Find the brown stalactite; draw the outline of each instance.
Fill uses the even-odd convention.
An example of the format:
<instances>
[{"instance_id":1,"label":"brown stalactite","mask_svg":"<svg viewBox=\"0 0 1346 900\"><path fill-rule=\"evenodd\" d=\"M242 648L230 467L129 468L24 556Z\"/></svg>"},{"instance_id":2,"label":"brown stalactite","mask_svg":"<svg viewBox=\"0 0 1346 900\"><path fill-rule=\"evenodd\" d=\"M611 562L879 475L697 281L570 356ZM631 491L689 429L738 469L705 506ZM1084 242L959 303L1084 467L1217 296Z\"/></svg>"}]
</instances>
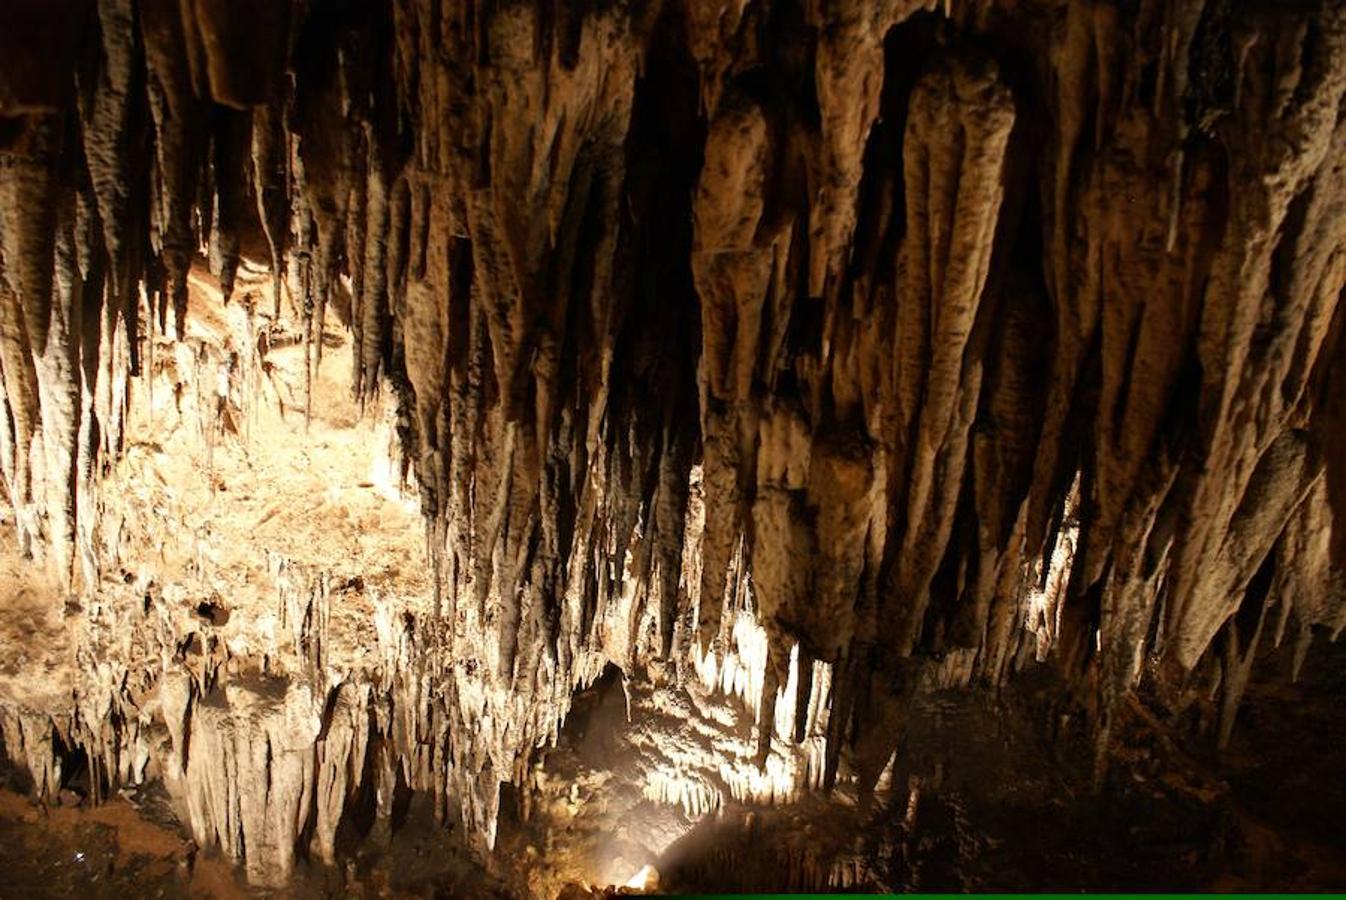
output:
<instances>
[{"instance_id":1,"label":"brown stalactite","mask_svg":"<svg viewBox=\"0 0 1346 900\"><path fill-rule=\"evenodd\" d=\"M898 419L892 445L899 473L893 480L901 541L892 560L884 601L897 628L880 635L905 655L914 648L929 601L930 583L944 554L961 485L968 438L980 391L982 363L967 352L989 265L1001 198L1005 150L1014 119L1013 101L993 70L980 71L955 58L924 76L913 89L904 145L907 218L896 321L898 335L894 398Z\"/></svg>"},{"instance_id":2,"label":"brown stalactite","mask_svg":"<svg viewBox=\"0 0 1346 900\"><path fill-rule=\"evenodd\" d=\"M154 125L156 155L151 193L151 241L157 252L164 279L158 314L160 328L167 328L167 311L171 304L174 329L184 333L187 299L187 270L196 248L196 230L193 225L198 169L205 140L206 107L192 89L183 24L173 0L150 0L140 6L140 21L147 78L147 95Z\"/></svg>"},{"instance_id":3,"label":"brown stalactite","mask_svg":"<svg viewBox=\"0 0 1346 900\"><path fill-rule=\"evenodd\" d=\"M1331 540L1331 562L1338 570L1346 569L1346 467L1339 454L1327 452L1326 483L1327 503L1332 513ZM1341 446L1342 439L1346 437L1346 380L1341 373L1344 366L1331 366L1332 375L1323 389L1323 440L1326 447ZM1329 343L1324 351L1323 360L1340 359L1345 350L1341 334L1346 333L1341 324L1343 317L1343 305L1338 301L1336 349Z\"/></svg>"},{"instance_id":4,"label":"brown stalactite","mask_svg":"<svg viewBox=\"0 0 1346 900\"><path fill-rule=\"evenodd\" d=\"M144 267L146 184L137 163L148 152L144 132L149 123L134 3L129 0L103 0L98 7L100 45L89 52L98 59L87 71L87 81L80 84L84 150L101 225L108 269L106 309L110 321L124 320L135 352L141 275Z\"/></svg>"},{"instance_id":5,"label":"brown stalactite","mask_svg":"<svg viewBox=\"0 0 1346 900\"><path fill-rule=\"evenodd\" d=\"M1241 127L1251 127L1248 118L1258 116L1269 136L1237 147L1230 167L1235 174L1252 180L1245 190L1231 190L1224 236L1216 252L1206 289L1196 350L1204 375L1198 413L1200 452L1205 458L1200 474L1192 473L1189 499L1183 515L1188 527L1175 556L1167 620L1179 661L1191 668L1216 631L1193 621L1210 615L1191 596L1213 569L1212 562L1234 527L1233 519L1264 454L1285 428L1285 415L1294 398L1272 393L1265 405L1258 403L1262 379L1286 368L1291 355L1278 346L1296 339L1310 298L1301 296L1289 308L1270 284L1275 256L1284 259L1278 276L1293 279L1295 270L1313 258L1278 246L1298 235L1285 227L1296 196L1308 188L1330 149L1346 78L1340 66L1346 20L1336 10L1307 30L1295 21L1278 22L1282 39L1253 46L1250 67L1260 61L1272 75L1271 84L1244 76L1238 113ZM1311 254L1331 252L1331 244L1315 246ZM1270 327L1258 326L1270 314ZM1286 486L1296 494L1304 488Z\"/></svg>"},{"instance_id":6,"label":"brown stalactite","mask_svg":"<svg viewBox=\"0 0 1346 900\"><path fill-rule=\"evenodd\" d=\"M226 299L231 296L239 262L240 233L247 220L248 211L246 165L251 138L251 120L248 114L216 107L211 149L211 168L215 183L215 191L210 253L212 273L219 279Z\"/></svg>"},{"instance_id":7,"label":"brown stalactite","mask_svg":"<svg viewBox=\"0 0 1346 900\"><path fill-rule=\"evenodd\" d=\"M1001 682L1049 657L1106 737L1119 703L1145 679L1180 692L1199 674L1221 672L1219 738L1226 741L1260 644L1346 624L1346 463L1346 303L1346 14L1333 3L949 3L855 0L636 4L117 0L21 3L0 10L0 459L21 547L89 597L115 591L124 521L105 520L98 483L119 465L133 373L155 379L179 359L148 360L141 306L187 341L190 271L204 238L225 299L259 253L270 259L275 324L285 295L302 319L308 413L333 312L353 335L352 387L362 409L393 403L401 471L419 488L434 584L432 615L379 615L371 660L326 673L330 583L272 560L283 648L246 670L225 643L160 620L153 634L176 648L140 668L146 707L108 688L46 718L0 706L5 745L50 789L60 779L51 722L98 761L100 790L144 767L142 724L157 716L170 733L164 779L189 804L193 831L268 881L289 871L302 837L331 862L343 810L359 790L376 790L385 823L396 784L428 792L485 847L493 845L503 783L524 781L534 749L556 738L573 694L605 668L713 683L751 708L757 766L807 758L796 787L875 786L897 747L913 691ZM722 796L757 795L726 775Z\"/></svg>"}]
</instances>

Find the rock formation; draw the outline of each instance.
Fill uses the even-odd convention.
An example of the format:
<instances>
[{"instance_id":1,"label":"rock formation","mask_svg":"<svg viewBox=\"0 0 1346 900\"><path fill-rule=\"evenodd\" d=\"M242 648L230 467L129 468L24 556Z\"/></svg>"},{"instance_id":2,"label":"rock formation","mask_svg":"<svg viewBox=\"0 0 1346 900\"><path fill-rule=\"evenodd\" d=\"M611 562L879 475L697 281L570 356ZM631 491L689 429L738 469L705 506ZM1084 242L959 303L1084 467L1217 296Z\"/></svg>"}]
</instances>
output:
<instances>
[{"instance_id":1,"label":"rock formation","mask_svg":"<svg viewBox=\"0 0 1346 900\"><path fill-rule=\"evenodd\" d=\"M489 849L504 783L526 784L534 749L555 738L575 692L611 665L658 684L704 684L741 699L757 723L754 752L709 788L672 757L650 795L692 809L845 783L869 793L892 758L914 692L1002 683L1041 663L1091 716L1103 760L1117 704L1142 684L1174 708L1218 697L1217 739L1227 739L1259 645L1346 627L1346 302L1346 11L1333 2L930 0L495 2L432 0L8 0L0 10L0 457L17 546L76 609L81 674L50 697L4 696L3 743L47 791L60 783L61 752L84 750L105 789L153 770L185 802L196 837L246 861L256 880L282 879L304 841L329 861L344 803L371 777L385 807L397 783L431 793ZM418 491L420 522L395 520L428 553L428 573L383 594L290 552L174 533L185 487L138 481L136 456L182 427L202 455L226 432L265 445L270 405L314 420L339 325L350 329L351 389L368 417L388 408L399 471ZM269 353L285 344L303 356L293 393L276 398ZM337 547L359 526L314 502L315 539ZM195 325L193 294L218 288L220 301Z\"/></svg>"}]
</instances>

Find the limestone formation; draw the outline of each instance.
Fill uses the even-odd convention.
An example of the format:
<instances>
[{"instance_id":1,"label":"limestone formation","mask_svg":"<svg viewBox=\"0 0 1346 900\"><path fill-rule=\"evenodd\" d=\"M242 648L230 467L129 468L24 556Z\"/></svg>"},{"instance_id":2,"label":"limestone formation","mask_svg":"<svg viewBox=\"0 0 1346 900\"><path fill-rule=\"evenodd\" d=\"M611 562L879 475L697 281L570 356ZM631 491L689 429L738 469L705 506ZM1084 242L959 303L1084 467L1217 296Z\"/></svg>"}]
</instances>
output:
<instances>
[{"instance_id":1,"label":"limestone formation","mask_svg":"<svg viewBox=\"0 0 1346 900\"><path fill-rule=\"evenodd\" d=\"M865 794L883 779L914 692L1010 683L1025 668L1046 665L1091 720L1104 753L1119 703L1142 684L1177 705L1213 685L1226 741L1260 644L1346 628L1346 190L1346 9L1335 2L1039 0L666 0L598 3L457 0L10 0L0 6L0 459L15 544L78 631L78 674L51 697L0 696L3 743L46 793L60 788L61 754L78 748L97 762L100 791L153 774L183 803L198 841L218 846L263 883L285 878L299 850L330 862L346 802L371 784L385 818L397 785L427 792L487 850L494 844L503 784L526 784L536 748L555 740L574 694L613 663L629 677L737 698L756 724L751 753L712 736L662 750L647 796L697 814L728 798L756 802L849 784ZM318 421L347 328L354 408L393 436L389 483L415 486L419 514L385 519L425 553L421 575L380 588L372 542L367 575L334 564L359 526L312 499L313 544L244 546L276 509L222 537L188 488L149 475L163 446L246 457L256 479L273 429ZM303 355L297 382L276 374L286 347Z\"/></svg>"}]
</instances>

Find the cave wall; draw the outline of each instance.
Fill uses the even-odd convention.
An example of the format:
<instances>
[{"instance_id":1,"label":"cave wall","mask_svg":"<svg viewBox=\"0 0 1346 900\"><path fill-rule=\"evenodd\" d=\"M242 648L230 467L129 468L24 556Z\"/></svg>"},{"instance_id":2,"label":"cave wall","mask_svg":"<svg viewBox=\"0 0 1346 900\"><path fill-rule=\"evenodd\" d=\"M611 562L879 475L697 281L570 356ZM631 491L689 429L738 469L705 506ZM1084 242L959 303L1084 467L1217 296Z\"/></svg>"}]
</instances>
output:
<instances>
[{"instance_id":1,"label":"cave wall","mask_svg":"<svg viewBox=\"0 0 1346 900\"><path fill-rule=\"evenodd\" d=\"M786 687L809 698L816 663L830 670L822 784L877 778L906 698L922 685L997 684L1035 658L1055 667L1107 736L1111 709L1144 679L1177 706L1205 690L1221 696L1226 738L1259 641L1342 629L1346 494L1342 287L1346 280L1346 13L1331 2L900 2L896 0L603 2L20 0L0 10L0 168L0 461L21 547L76 593L97 594L112 573L100 550L101 480L122 454L127 402L157 333L185 335L191 259L203 251L227 299L246 250L271 258L276 311L285 297L301 312L308 377L321 364L329 308L353 334L352 387L362 404L390 397L407 471L419 489L435 579L422 659L428 773L489 845L503 782L524 780L532 747L555 736L572 694L611 661L632 673L654 666L679 678L737 651L736 617L748 607L766 635L756 709L762 761L778 740L805 739L807 701L795 731L773 727ZM368 709L362 689L323 684L313 706Z\"/></svg>"}]
</instances>

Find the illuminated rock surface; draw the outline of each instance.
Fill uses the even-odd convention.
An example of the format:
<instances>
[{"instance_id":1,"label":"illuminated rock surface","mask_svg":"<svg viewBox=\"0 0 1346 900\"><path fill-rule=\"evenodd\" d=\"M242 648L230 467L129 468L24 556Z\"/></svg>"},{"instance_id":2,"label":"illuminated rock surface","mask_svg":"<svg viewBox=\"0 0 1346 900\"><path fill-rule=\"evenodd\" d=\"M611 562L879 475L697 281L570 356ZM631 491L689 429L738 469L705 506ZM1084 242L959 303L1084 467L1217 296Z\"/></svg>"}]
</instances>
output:
<instances>
[{"instance_id":1,"label":"illuminated rock surface","mask_svg":"<svg viewBox=\"0 0 1346 900\"><path fill-rule=\"evenodd\" d=\"M1054 735L1062 797L1134 776L1138 746L1230 746L1242 777L1275 751L1239 749L1239 707L1250 685L1269 693L1309 664L1311 642L1346 628L1346 303L1346 11L1329 2L829 2L479 3L474 0L13 0L0 9L0 461L6 491L0 736L37 797L52 799L76 775L95 802L131 785L158 784L197 843L240 862L253 884L284 885L298 861L342 865L344 833L386 842L408 790L517 891L550 894L563 882L623 883L651 864L667 884L708 877L664 855L691 831L756 808L762 833L799 835L811 815L828 840L783 861L787 884L918 886L910 848L923 805L958 802L932 770L956 769L957 742L922 751L923 721L947 702L1014 732L1030 722ZM561 735L576 691L616 678L625 708L606 748L567 749ZM828 843L867 830L887 835L860 850ZM621 848L595 836L639 818ZM757 871L727 849L721 868ZM1319 764L1342 771L1341 742Z\"/></svg>"}]
</instances>

